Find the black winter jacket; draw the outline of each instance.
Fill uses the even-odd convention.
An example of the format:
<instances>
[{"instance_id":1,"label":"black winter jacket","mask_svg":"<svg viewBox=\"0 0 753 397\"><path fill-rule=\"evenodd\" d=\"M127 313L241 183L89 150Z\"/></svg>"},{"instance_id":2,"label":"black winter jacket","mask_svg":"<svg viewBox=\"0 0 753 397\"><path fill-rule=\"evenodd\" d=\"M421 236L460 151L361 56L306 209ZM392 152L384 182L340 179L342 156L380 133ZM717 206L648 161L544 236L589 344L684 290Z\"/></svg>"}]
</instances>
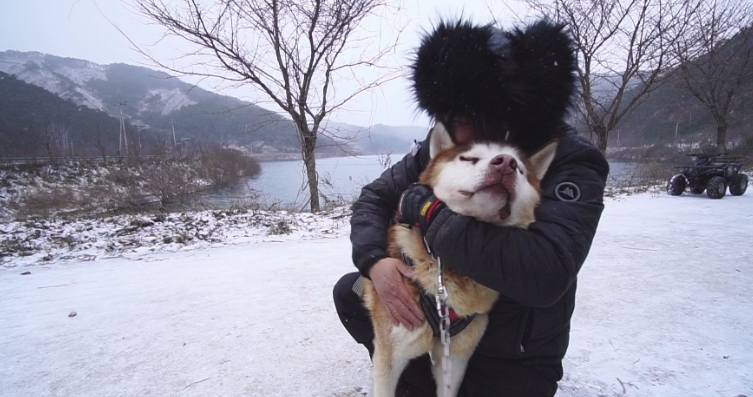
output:
<instances>
[{"instance_id":1,"label":"black winter jacket","mask_svg":"<svg viewBox=\"0 0 753 397\"><path fill-rule=\"evenodd\" d=\"M437 215L426 234L426 240L445 265L500 293L500 298L490 313L488 327L476 353L505 359L526 358L547 358L556 363L564 357L568 344L570 321L574 308L577 275L588 254L603 208L603 194L609 167L602 153L567 127L558 132L559 145L557 154L541 184L542 200L535 212L536 221L526 229L493 226L445 209ZM361 273L368 277L368 271L375 262L387 256L385 249L387 230L391 224L402 192L411 184L416 182L429 160L428 137L415 155L409 154L370 184L364 187L358 201L354 204L351 222L351 237L354 263Z\"/></svg>"}]
</instances>

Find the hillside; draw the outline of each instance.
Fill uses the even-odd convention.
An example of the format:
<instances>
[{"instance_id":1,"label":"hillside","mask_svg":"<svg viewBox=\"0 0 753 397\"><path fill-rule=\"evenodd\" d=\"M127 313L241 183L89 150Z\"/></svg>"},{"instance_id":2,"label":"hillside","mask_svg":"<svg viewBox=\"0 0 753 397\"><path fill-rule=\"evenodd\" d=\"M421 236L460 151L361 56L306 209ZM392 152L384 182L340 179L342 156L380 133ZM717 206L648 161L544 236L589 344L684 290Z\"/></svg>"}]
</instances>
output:
<instances>
[{"instance_id":1,"label":"hillside","mask_svg":"<svg viewBox=\"0 0 753 397\"><path fill-rule=\"evenodd\" d=\"M0 100L7 105L0 108L0 117L5 119L6 125L0 131L1 142L16 142L11 150L4 150L0 155L7 156L35 155L40 149L26 132L53 123L73 132L69 138L78 154L83 154L92 135L91 129L98 125L108 145L114 149L118 144L120 114L128 121L129 136L140 141L163 146L171 144L173 129L176 143L188 145L209 142L239 147L252 154L300 153L294 125L285 117L245 101L207 91L162 72L143 67L122 64L100 65L87 61L32 52L0 51L0 71L15 77L13 84L16 91L24 84L37 89L26 88L21 100L9 90L0 90ZM416 134L415 130L407 132L403 127L376 126L372 130L371 139L362 139L353 144L351 139L335 140L322 135L318 142L318 152L329 155L347 152L370 153L405 150ZM368 128L342 124L343 130L368 132ZM46 103L55 102L54 97L63 101L53 106L29 106L35 102ZM88 110L73 119L66 112L79 112L80 108ZM12 114L4 109L16 109ZM23 110L33 108L33 112Z\"/></svg>"},{"instance_id":2,"label":"hillside","mask_svg":"<svg viewBox=\"0 0 753 397\"><path fill-rule=\"evenodd\" d=\"M700 143L708 140L715 143L716 123L708 110L676 80L654 91L619 127L621 145L632 146L690 143ZM747 81L741 89L742 93L733 104L729 121L728 140L736 146L753 137L753 115L750 111L753 107L753 82ZM610 145L618 144L616 133L610 136Z\"/></svg>"},{"instance_id":3,"label":"hillside","mask_svg":"<svg viewBox=\"0 0 753 397\"><path fill-rule=\"evenodd\" d=\"M428 133L428 127L408 126L392 126L381 124L374 125L369 128L355 126L347 124L332 122L326 126L327 132L333 136L336 136L340 142L346 143L358 152L366 154L381 154L390 152L395 153L407 153L414 139L420 141L424 140Z\"/></svg>"},{"instance_id":4,"label":"hillside","mask_svg":"<svg viewBox=\"0 0 753 397\"><path fill-rule=\"evenodd\" d=\"M106 142L109 153L114 153L117 147L119 126L119 121L101 110L95 110L62 98L42 88L21 81L10 75L0 72L0 156L10 157L33 156L62 155L73 149L80 154L94 154L96 142Z\"/></svg>"},{"instance_id":5,"label":"hillside","mask_svg":"<svg viewBox=\"0 0 753 397\"><path fill-rule=\"evenodd\" d=\"M617 130L610 135L610 145L636 146L651 145L686 144L708 146L715 144L717 125L709 110L697 99L687 89L680 73L673 73L669 82L656 90L622 122L618 128L620 140L617 142ZM717 74L711 75L720 80L714 81L715 86L725 90L735 86L731 82L737 78L737 71L743 70L744 76L741 85L736 88L735 96L730 106L728 122L727 140L732 148L750 141L753 137L753 115L750 111L753 107L753 71L749 62L746 70L742 69L746 63L745 50L739 50L735 55L734 48L748 48L753 42L746 44L744 33L732 38L728 47L722 47L718 59L723 60L724 68L716 66ZM709 69L710 55L704 54L692 62ZM718 70L736 71L725 75L718 74Z\"/></svg>"}]
</instances>

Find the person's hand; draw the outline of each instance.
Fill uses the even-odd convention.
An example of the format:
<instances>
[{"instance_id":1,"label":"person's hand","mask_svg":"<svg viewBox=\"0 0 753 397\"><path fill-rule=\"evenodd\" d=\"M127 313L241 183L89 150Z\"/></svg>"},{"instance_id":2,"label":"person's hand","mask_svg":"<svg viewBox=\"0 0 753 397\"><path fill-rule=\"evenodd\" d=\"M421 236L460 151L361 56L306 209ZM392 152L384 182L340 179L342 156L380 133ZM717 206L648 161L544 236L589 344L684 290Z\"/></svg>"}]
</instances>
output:
<instances>
[{"instance_id":1,"label":"person's hand","mask_svg":"<svg viewBox=\"0 0 753 397\"><path fill-rule=\"evenodd\" d=\"M432 189L428 186L416 183L408 187L402 195L398 206L399 210L396 219L400 223L412 227L418 227L424 236L431 222L442 209L446 208L446 204L440 201L434 194Z\"/></svg>"},{"instance_id":2,"label":"person's hand","mask_svg":"<svg viewBox=\"0 0 753 397\"><path fill-rule=\"evenodd\" d=\"M406 328L411 331L418 326L424 321L424 312L410 294L403 281L403 277L410 278L414 275L412 269L400 260L393 258L383 258L374 264L369 271L369 276L375 288L377 294L386 308L390 319L394 325L402 324Z\"/></svg>"}]
</instances>

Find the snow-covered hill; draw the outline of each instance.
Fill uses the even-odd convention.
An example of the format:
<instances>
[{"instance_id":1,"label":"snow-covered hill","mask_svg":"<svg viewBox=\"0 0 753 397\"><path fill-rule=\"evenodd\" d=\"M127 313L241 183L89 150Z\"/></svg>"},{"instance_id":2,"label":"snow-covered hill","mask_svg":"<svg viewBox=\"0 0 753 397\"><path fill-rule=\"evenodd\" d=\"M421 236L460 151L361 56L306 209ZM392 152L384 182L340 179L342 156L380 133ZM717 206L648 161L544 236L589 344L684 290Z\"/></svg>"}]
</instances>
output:
<instances>
[{"instance_id":1,"label":"snow-covered hill","mask_svg":"<svg viewBox=\"0 0 753 397\"><path fill-rule=\"evenodd\" d=\"M106 67L98 64L76 59L51 57L37 52L28 52L6 51L0 53L0 71L13 75L23 81L40 87L74 103L98 110L106 110L102 100L93 89L87 87L87 83L92 80L106 80Z\"/></svg>"},{"instance_id":2,"label":"snow-covered hill","mask_svg":"<svg viewBox=\"0 0 753 397\"><path fill-rule=\"evenodd\" d=\"M102 65L79 59L57 57L36 52L0 51L0 71L13 75L23 81L40 87L74 103L98 110L109 111L114 115L120 114L113 112L117 107L115 103L107 103L106 99L107 95L103 90L104 84L108 79L108 70L113 66L109 65ZM144 97L134 104L135 108L140 112L152 111L165 115L197 102L189 98L185 91L177 87L170 89L161 87L146 90ZM170 79L163 73L153 71L155 85L162 85L158 79ZM101 84L91 84L94 80L99 80Z\"/></svg>"},{"instance_id":3,"label":"snow-covered hill","mask_svg":"<svg viewBox=\"0 0 753 397\"><path fill-rule=\"evenodd\" d=\"M173 129L179 142L185 140L213 141L243 147L251 153L263 154L276 153L300 153L300 144L296 136L296 129L287 116L272 109L266 109L249 102L205 90L162 72L144 67L121 64L100 65L85 60L66 58L36 52L0 51L0 71L31 85L42 88L77 105L103 111L116 118L122 115L143 135L160 136L159 140L173 140ZM405 151L415 136L425 137L425 127L394 127L378 125L369 128L331 122L330 130L324 131L318 139L319 153L370 152ZM33 124L48 124L52 117L42 120L15 122L13 126L0 127L0 134L7 134L34 128ZM357 141L352 140L355 131L359 132ZM77 142L80 148L88 145L84 142Z\"/></svg>"}]
</instances>

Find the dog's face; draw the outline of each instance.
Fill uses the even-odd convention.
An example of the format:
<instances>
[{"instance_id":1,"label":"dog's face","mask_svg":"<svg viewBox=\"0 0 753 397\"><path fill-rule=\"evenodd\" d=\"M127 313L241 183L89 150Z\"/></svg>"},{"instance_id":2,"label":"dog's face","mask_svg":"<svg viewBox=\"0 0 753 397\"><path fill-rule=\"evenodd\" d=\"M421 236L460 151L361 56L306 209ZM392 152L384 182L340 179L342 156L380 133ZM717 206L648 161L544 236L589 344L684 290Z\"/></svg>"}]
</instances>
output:
<instances>
[{"instance_id":1,"label":"dog's face","mask_svg":"<svg viewBox=\"0 0 753 397\"><path fill-rule=\"evenodd\" d=\"M443 124L438 121L432 131L430 143L431 162L421 177L421 183L431 186L436 196L455 212L497 225L527 227L534 219L534 210L540 200L539 182L544 176L556 153L557 141L551 142L528 158L512 145L493 143L472 143L468 145L455 146Z\"/></svg>"}]
</instances>

